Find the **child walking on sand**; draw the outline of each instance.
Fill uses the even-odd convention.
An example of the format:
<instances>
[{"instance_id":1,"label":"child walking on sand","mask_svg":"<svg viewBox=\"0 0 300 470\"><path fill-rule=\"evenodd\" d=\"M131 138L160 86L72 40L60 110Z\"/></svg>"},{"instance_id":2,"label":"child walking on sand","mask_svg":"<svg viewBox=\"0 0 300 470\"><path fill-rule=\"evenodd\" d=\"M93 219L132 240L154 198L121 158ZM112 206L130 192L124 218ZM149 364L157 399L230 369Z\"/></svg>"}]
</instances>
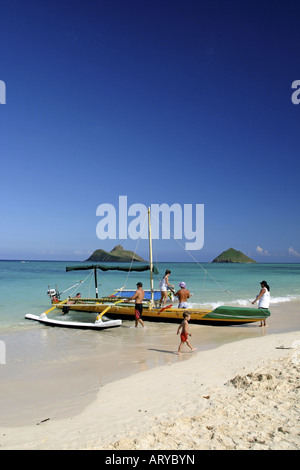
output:
<instances>
[{"instance_id":1,"label":"child walking on sand","mask_svg":"<svg viewBox=\"0 0 300 470\"><path fill-rule=\"evenodd\" d=\"M193 351L197 348L193 348L190 344L187 337L192 335L188 332L188 323L190 319L190 315L188 312L184 312L183 315L184 320L182 322L177 331L177 336L179 333L181 328L181 335L180 333L181 341L181 342L178 349L178 356L181 356L181 349L184 343L186 343L191 350Z\"/></svg>"}]
</instances>

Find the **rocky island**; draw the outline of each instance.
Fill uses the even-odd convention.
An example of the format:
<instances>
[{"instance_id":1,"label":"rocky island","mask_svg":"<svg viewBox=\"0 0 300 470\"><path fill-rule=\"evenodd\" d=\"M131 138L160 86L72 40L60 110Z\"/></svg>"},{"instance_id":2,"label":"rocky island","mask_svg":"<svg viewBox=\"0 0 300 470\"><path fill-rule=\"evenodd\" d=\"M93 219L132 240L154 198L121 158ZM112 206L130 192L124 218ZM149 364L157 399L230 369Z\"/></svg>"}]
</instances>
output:
<instances>
[{"instance_id":1,"label":"rocky island","mask_svg":"<svg viewBox=\"0 0 300 470\"><path fill-rule=\"evenodd\" d=\"M102 249L98 249L94 251L92 255L85 261L108 262L129 262L133 261L138 262L145 262L145 260L133 252L128 250L124 250L124 248L120 245L115 246L110 252L108 252Z\"/></svg>"},{"instance_id":2,"label":"rocky island","mask_svg":"<svg viewBox=\"0 0 300 470\"><path fill-rule=\"evenodd\" d=\"M240 251L238 251L232 248L229 249L223 252L212 261L214 263L256 263L256 261L255 261L244 254Z\"/></svg>"}]
</instances>

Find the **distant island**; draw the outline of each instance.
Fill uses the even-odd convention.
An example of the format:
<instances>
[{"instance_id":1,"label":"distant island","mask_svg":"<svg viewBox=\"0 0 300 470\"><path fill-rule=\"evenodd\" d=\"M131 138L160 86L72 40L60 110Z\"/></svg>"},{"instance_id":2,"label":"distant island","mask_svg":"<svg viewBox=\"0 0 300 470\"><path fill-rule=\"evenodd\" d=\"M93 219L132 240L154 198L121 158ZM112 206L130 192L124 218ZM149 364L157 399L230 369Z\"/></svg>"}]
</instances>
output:
<instances>
[{"instance_id":1,"label":"distant island","mask_svg":"<svg viewBox=\"0 0 300 470\"><path fill-rule=\"evenodd\" d=\"M124 248L120 245L115 246L110 252L108 252L102 249L95 250L91 256L85 261L110 262L129 262L134 261L141 262L145 262L145 260L131 251L126 250L122 249Z\"/></svg>"},{"instance_id":2,"label":"distant island","mask_svg":"<svg viewBox=\"0 0 300 470\"><path fill-rule=\"evenodd\" d=\"M256 261L255 261L244 254L240 251L238 251L232 248L229 249L223 252L212 261L214 263L256 263Z\"/></svg>"}]
</instances>

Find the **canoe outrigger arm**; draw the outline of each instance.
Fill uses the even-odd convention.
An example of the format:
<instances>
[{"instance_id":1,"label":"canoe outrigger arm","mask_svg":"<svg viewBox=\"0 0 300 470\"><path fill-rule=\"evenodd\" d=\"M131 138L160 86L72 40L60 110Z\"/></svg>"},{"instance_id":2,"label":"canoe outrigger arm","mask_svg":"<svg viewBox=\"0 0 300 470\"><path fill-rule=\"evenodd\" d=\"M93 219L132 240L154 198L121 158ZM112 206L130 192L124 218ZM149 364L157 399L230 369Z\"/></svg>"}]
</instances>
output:
<instances>
[{"instance_id":1,"label":"canoe outrigger arm","mask_svg":"<svg viewBox=\"0 0 300 470\"><path fill-rule=\"evenodd\" d=\"M124 299L120 300L116 302L115 303L110 305L97 316L96 321L97 322L102 322L102 316L112 307L119 303L124 302Z\"/></svg>"}]
</instances>

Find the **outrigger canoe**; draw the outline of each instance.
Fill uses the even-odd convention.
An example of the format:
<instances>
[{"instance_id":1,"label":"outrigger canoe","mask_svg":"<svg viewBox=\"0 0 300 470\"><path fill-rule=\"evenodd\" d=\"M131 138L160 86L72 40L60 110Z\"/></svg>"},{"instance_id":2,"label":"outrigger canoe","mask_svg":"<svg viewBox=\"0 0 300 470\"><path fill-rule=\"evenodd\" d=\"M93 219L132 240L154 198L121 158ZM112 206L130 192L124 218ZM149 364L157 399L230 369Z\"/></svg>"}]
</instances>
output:
<instances>
[{"instance_id":1,"label":"outrigger canoe","mask_svg":"<svg viewBox=\"0 0 300 470\"><path fill-rule=\"evenodd\" d=\"M193 308L183 309L174 307L170 304L163 308L152 306L150 301L146 300L143 304L143 312L142 316L143 320L167 322L177 322L182 320L183 316L183 312L187 311L191 316L192 323L219 325L228 325L250 323L264 320L270 315L270 311L266 309L226 306L220 306L212 310L201 308ZM115 294L110 297L96 298L82 298L78 301L76 298L72 298L64 305L58 304L57 307L69 311L93 312L98 315L104 314L109 318L113 319L116 318L124 320L134 320L135 316L135 309L134 302L129 302L127 297L123 295L127 292L123 291L119 294ZM132 295L134 291L127 291Z\"/></svg>"},{"instance_id":2,"label":"outrigger canoe","mask_svg":"<svg viewBox=\"0 0 300 470\"><path fill-rule=\"evenodd\" d=\"M153 273L158 274L158 270L153 266L152 257L151 226L150 221L150 209L148 209L149 249L150 261L149 265L142 265L138 263L133 263L129 266L123 265L115 266L110 264L100 265L79 265L66 267L66 271L81 270L94 270L95 284L95 298L70 298L55 304L49 311L56 307L64 310L64 314L70 311L91 312L97 314L96 319L92 326L100 328L103 328L105 323L107 327L120 325L123 319L135 319L135 308L134 303L129 301L128 297L132 296L134 291L130 294L122 289L119 291L114 291L110 297L98 298L97 273L98 269L105 271L111 270L130 271L144 271L149 270L150 274L150 291L146 292L145 300L143 303L143 311L142 318L149 321L176 322L181 321L183 316L183 312L186 311L191 315L191 321L195 323L219 325L226 325L250 323L264 320L270 316L270 311L266 309L226 306L220 306L212 310L201 308L192 308L184 309L173 307L172 303L162 308L158 307L153 286ZM37 318L29 318L50 324L55 324L43 314ZM102 321L102 317L107 317L112 320ZM76 328L76 322L70 322ZM56 324L61 323L57 319ZM115 324L108 322L118 322ZM66 321L65 325L68 326Z\"/></svg>"}]
</instances>

